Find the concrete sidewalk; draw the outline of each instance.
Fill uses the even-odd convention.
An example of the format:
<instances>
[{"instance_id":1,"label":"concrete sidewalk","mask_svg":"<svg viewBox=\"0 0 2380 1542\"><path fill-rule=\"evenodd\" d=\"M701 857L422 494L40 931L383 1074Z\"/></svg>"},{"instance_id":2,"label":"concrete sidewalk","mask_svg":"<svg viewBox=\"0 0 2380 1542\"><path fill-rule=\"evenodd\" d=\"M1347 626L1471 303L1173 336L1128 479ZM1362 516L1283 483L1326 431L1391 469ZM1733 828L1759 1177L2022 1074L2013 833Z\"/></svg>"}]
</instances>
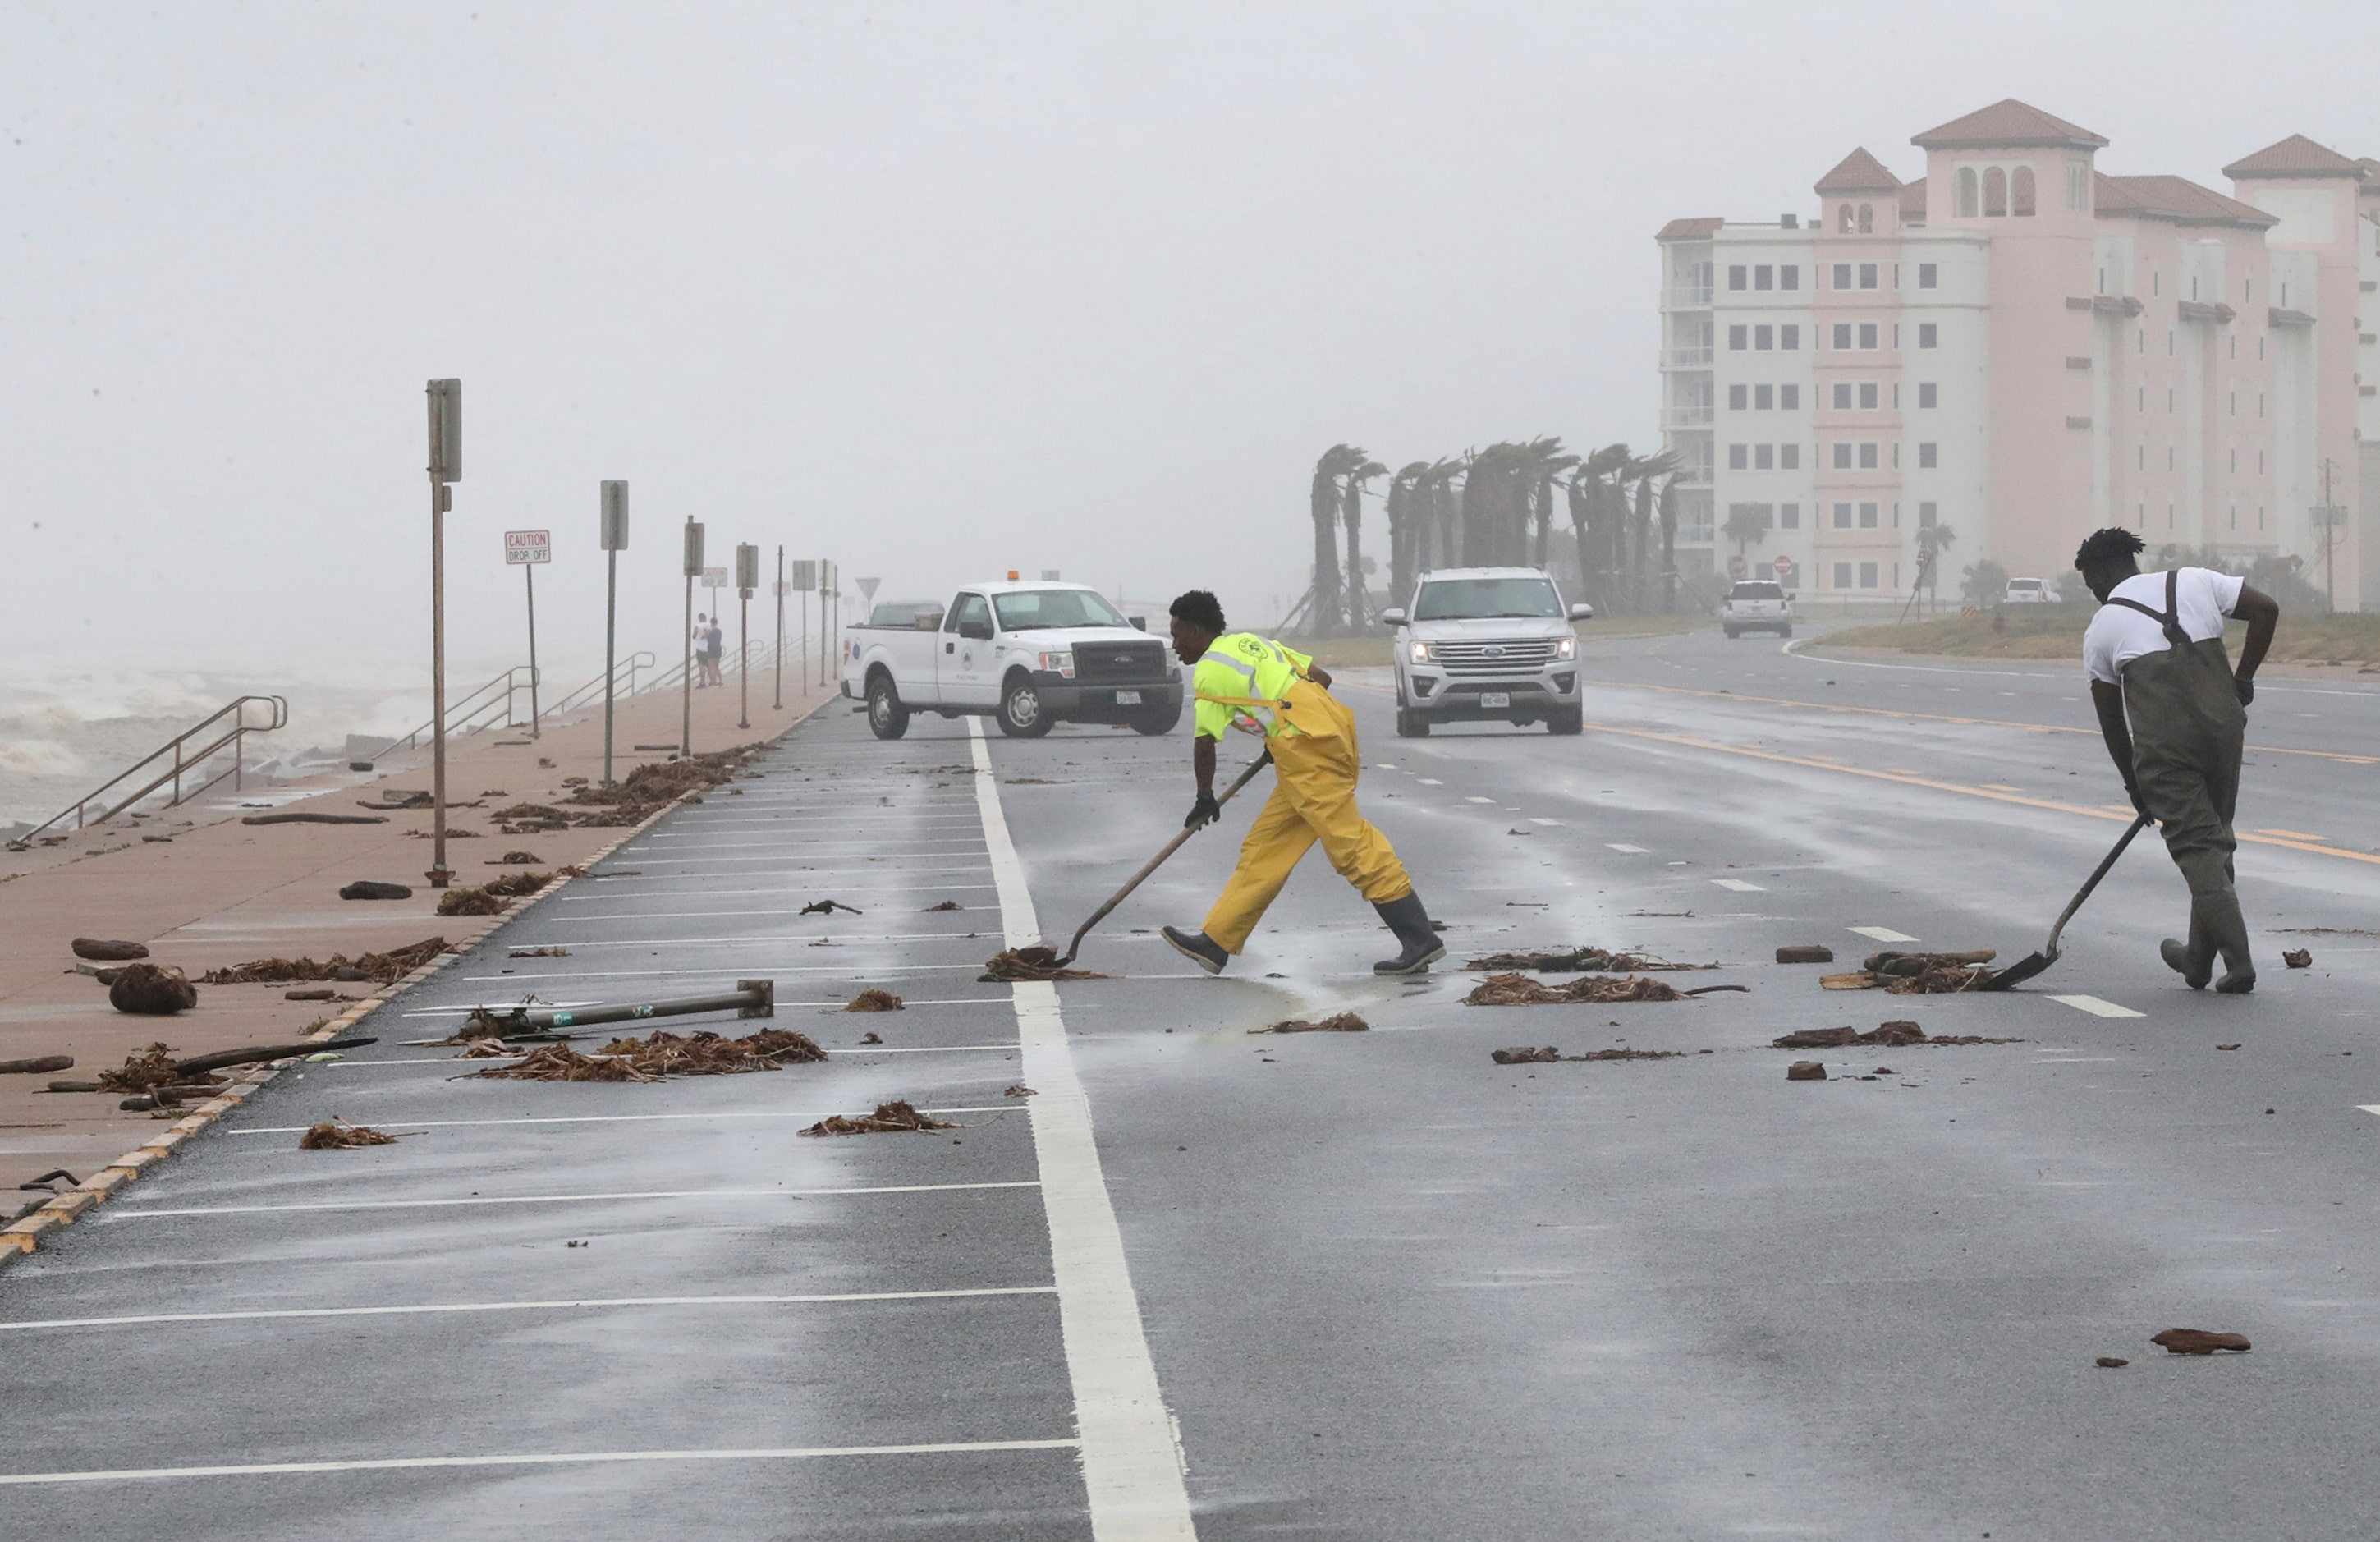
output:
<instances>
[{"instance_id":1,"label":"concrete sidewalk","mask_svg":"<svg viewBox=\"0 0 2380 1542\"><path fill-rule=\"evenodd\" d=\"M85 1178L148 1138L158 1126L149 1114L118 1111L119 1094L47 1094L51 1079L90 1080L160 1039L186 1053L295 1039L342 1004L285 1001L286 985L200 986L197 1008L168 1018L116 1013L101 985L75 969L70 940L90 937L145 941L155 963L180 966L190 976L255 959L382 952L440 936L457 945L486 933L502 917L436 917L438 895L422 879L431 860L429 811L390 811L384 824L244 826L241 818L266 810L363 813L393 788L428 789L431 771L427 749L380 762L376 775L325 777L322 790L291 798L305 783L219 794L147 820L119 820L74 834L65 844L0 856L0 1061L69 1053L71 1072L0 1076L0 1219L17 1208L18 1185L56 1168ZM618 841L625 830L591 827L504 837L487 816L516 802L559 804L568 778L601 779L603 723L600 705L528 740L525 730L500 730L449 744L449 863L463 886L515 870L551 871ZM786 679L784 709L773 710L770 678L755 674L748 730L740 729L737 685L693 693L693 747L698 753L772 738L828 698L831 689ZM678 741L681 698L671 689L621 700L616 706L614 775L671 757L630 747ZM410 900L341 902L338 889L358 878L413 885ZM528 869L492 865L510 850L532 851L540 861ZM383 988L357 983L337 988L358 997Z\"/></svg>"}]
</instances>

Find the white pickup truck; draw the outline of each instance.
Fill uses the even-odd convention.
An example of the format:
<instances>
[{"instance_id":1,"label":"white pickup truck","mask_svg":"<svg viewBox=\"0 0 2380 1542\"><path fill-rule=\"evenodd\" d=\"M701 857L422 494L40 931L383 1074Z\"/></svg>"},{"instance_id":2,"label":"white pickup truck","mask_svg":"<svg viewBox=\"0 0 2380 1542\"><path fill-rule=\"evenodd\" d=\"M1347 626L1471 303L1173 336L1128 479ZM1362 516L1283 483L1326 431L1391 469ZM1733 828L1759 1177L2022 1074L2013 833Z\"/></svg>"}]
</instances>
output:
<instances>
[{"instance_id":1,"label":"white pickup truck","mask_svg":"<svg viewBox=\"0 0 2380 1542\"><path fill-rule=\"evenodd\" d=\"M1181 718L1184 686L1166 642L1143 635L1143 622L1124 617L1098 590L1079 585L1009 581L973 585L959 590L945 611L917 611L910 625L865 625L847 628L840 684L844 697L862 701L872 731L880 740L901 738L914 711L993 716L1009 736L1038 737L1061 721L1126 725L1149 735L1171 733Z\"/></svg>"}]
</instances>

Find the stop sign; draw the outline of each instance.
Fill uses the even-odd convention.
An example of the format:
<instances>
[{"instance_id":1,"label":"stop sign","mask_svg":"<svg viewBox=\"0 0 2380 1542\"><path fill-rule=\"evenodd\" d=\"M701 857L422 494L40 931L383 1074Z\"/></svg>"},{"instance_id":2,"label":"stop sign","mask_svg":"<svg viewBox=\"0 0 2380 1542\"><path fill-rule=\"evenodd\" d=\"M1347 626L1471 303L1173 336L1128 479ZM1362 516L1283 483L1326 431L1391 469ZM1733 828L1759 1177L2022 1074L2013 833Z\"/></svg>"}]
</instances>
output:
<instances>
[{"instance_id":1,"label":"stop sign","mask_svg":"<svg viewBox=\"0 0 2380 1542\"><path fill-rule=\"evenodd\" d=\"M1744 577L1747 569L1745 558L1739 553L1730 557L1729 566L1731 577L1739 579Z\"/></svg>"},{"instance_id":2,"label":"stop sign","mask_svg":"<svg viewBox=\"0 0 2380 1542\"><path fill-rule=\"evenodd\" d=\"M1774 569L1779 580L1786 578L1793 571L1793 564L1790 558L1781 554L1774 560Z\"/></svg>"}]
</instances>

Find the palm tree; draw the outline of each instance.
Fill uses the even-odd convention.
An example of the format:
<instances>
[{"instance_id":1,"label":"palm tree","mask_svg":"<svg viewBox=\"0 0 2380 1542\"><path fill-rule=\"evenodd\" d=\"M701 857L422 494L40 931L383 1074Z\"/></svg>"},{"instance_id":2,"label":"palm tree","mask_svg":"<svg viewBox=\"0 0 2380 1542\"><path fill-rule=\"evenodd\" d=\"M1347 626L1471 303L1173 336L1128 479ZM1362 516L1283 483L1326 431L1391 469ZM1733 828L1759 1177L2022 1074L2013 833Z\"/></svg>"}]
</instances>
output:
<instances>
[{"instance_id":1,"label":"palm tree","mask_svg":"<svg viewBox=\"0 0 2380 1542\"><path fill-rule=\"evenodd\" d=\"M1630 459L1625 444L1612 444L1592 453L1572 470L1568 484L1570 511L1583 583L1588 599L1600 605L1609 603L1609 574L1616 564L1611 551L1612 523L1607 516L1613 494L1609 479Z\"/></svg>"},{"instance_id":2,"label":"palm tree","mask_svg":"<svg viewBox=\"0 0 2380 1542\"><path fill-rule=\"evenodd\" d=\"M1418 487L1430 469L1429 462L1411 462L1392 475L1384 496L1384 512L1389 522L1390 547L1390 596L1391 604L1402 604L1416 568L1415 549L1425 540L1426 501Z\"/></svg>"},{"instance_id":3,"label":"palm tree","mask_svg":"<svg viewBox=\"0 0 2380 1542\"><path fill-rule=\"evenodd\" d=\"M1655 509L1654 480L1675 472L1679 464L1674 453L1665 451L1645 458L1631 457L1626 465L1624 480L1634 483L1633 569L1640 581L1650 577L1652 535Z\"/></svg>"},{"instance_id":4,"label":"palm tree","mask_svg":"<svg viewBox=\"0 0 2380 1542\"><path fill-rule=\"evenodd\" d=\"M1678 514L1678 483L1682 474L1681 470L1671 469L1665 474L1658 500L1659 521L1663 538L1663 559L1662 563L1663 594L1662 611L1666 613L1674 611L1677 577L1674 548ZM1676 457L1666 453L1662 457L1674 462Z\"/></svg>"},{"instance_id":5,"label":"palm tree","mask_svg":"<svg viewBox=\"0 0 2380 1542\"><path fill-rule=\"evenodd\" d=\"M1329 635L1343 625L1336 533L1341 500L1339 478L1369 459L1364 451L1342 443L1332 446L1317 462L1310 490L1310 515L1314 524L1315 544L1311 623L1315 635Z\"/></svg>"},{"instance_id":6,"label":"palm tree","mask_svg":"<svg viewBox=\"0 0 2380 1542\"><path fill-rule=\"evenodd\" d=\"M1736 544L1738 558L1745 557L1748 545L1758 541L1773 528L1773 518L1768 505L1753 504L1738 504L1732 505L1726 520L1720 528L1720 535Z\"/></svg>"},{"instance_id":7,"label":"palm tree","mask_svg":"<svg viewBox=\"0 0 2380 1542\"><path fill-rule=\"evenodd\" d=\"M1509 560L1504 534L1510 522L1507 512L1509 487L1521 446L1500 441L1471 455L1461 498L1463 562L1474 565L1500 565Z\"/></svg>"},{"instance_id":8,"label":"palm tree","mask_svg":"<svg viewBox=\"0 0 2380 1542\"><path fill-rule=\"evenodd\" d=\"M1356 450L1359 463L1345 469L1342 503L1342 517L1346 531L1346 616L1349 628L1360 628L1370 617L1370 608L1365 581L1360 540L1364 484L1371 479L1387 473L1387 467Z\"/></svg>"},{"instance_id":9,"label":"palm tree","mask_svg":"<svg viewBox=\"0 0 2380 1542\"><path fill-rule=\"evenodd\" d=\"M1558 436L1544 436L1523 446L1515 491L1526 501L1522 509L1524 545L1530 565L1541 568L1546 565L1552 514L1554 482L1559 474L1579 464L1579 456L1563 454Z\"/></svg>"},{"instance_id":10,"label":"palm tree","mask_svg":"<svg viewBox=\"0 0 2380 1542\"><path fill-rule=\"evenodd\" d=\"M1912 585L1912 597L1915 589L1921 587L1926 589L1932 607L1938 611L1938 569L1940 554L1955 544L1958 534L1949 523L1937 521L1935 525L1921 529L1917 537L1920 568L1917 583Z\"/></svg>"},{"instance_id":11,"label":"palm tree","mask_svg":"<svg viewBox=\"0 0 2380 1542\"><path fill-rule=\"evenodd\" d=\"M1458 503L1452 481L1464 473L1466 464L1463 456L1440 458L1417 484L1417 492L1427 498L1427 520L1422 531L1426 546L1416 568L1426 568L1435 565L1427 551L1427 533L1434 528L1437 534L1437 565L1456 565L1460 562L1457 524Z\"/></svg>"}]
</instances>

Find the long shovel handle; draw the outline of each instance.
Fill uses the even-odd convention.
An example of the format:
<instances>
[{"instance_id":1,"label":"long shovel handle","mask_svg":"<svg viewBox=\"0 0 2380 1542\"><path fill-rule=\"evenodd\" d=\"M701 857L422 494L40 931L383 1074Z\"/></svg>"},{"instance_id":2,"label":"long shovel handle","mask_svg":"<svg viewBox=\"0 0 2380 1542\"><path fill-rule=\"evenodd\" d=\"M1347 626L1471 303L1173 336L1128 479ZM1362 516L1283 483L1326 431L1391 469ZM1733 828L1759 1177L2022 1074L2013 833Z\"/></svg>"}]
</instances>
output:
<instances>
[{"instance_id":1,"label":"long shovel handle","mask_svg":"<svg viewBox=\"0 0 2380 1542\"><path fill-rule=\"evenodd\" d=\"M2059 915L2050 933L2045 951L2046 957L2054 961L2058 955L2058 940L2064 927L2083 904L2137 835L2152 822L2148 815L2139 815Z\"/></svg>"},{"instance_id":2,"label":"long shovel handle","mask_svg":"<svg viewBox=\"0 0 2380 1542\"><path fill-rule=\"evenodd\" d=\"M1109 915L1197 831L1185 826L1087 919L1072 937L1066 953L1058 962L1060 966L1072 964L1087 933ZM1218 807L1231 800L1266 766L1272 762L1269 748L1252 763L1229 785L1217 801Z\"/></svg>"}]
</instances>

